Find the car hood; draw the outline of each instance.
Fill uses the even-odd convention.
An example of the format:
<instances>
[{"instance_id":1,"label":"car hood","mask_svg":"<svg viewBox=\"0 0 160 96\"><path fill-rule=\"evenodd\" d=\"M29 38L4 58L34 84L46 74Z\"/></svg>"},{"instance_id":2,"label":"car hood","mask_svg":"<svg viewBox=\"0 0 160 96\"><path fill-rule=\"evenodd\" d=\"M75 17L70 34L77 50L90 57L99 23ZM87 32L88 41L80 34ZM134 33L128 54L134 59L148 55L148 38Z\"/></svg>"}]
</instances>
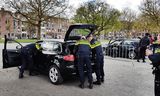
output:
<instances>
[{"instance_id":1,"label":"car hood","mask_svg":"<svg viewBox=\"0 0 160 96\"><path fill-rule=\"evenodd\" d=\"M70 35L72 31L72 30L77 29L89 29L90 31L91 32L87 33L86 37L90 35L90 34L94 34L94 33L97 28L97 26L92 24L81 24L77 25L71 25L67 31L65 36L64 41L73 40L79 40L80 38L80 36L70 36Z\"/></svg>"}]
</instances>

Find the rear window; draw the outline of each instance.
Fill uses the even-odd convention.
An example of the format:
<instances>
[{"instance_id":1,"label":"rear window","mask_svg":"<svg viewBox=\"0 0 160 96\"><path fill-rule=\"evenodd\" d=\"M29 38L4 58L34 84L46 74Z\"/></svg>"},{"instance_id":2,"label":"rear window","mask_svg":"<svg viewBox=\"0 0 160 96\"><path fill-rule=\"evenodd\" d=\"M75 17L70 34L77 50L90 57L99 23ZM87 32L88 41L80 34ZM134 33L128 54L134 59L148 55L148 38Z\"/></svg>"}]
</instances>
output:
<instances>
[{"instance_id":1,"label":"rear window","mask_svg":"<svg viewBox=\"0 0 160 96\"><path fill-rule=\"evenodd\" d=\"M70 34L70 36L87 36L91 31L88 29L73 29Z\"/></svg>"},{"instance_id":2,"label":"rear window","mask_svg":"<svg viewBox=\"0 0 160 96\"><path fill-rule=\"evenodd\" d=\"M123 44L128 45L133 45L137 46L139 42L140 41L132 40L128 40L123 42L125 43Z\"/></svg>"},{"instance_id":3,"label":"rear window","mask_svg":"<svg viewBox=\"0 0 160 96\"><path fill-rule=\"evenodd\" d=\"M57 51L61 50L61 47L59 42L51 41L45 41L41 43L41 44L43 51L57 52Z\"/></svg>"}]
</instances>

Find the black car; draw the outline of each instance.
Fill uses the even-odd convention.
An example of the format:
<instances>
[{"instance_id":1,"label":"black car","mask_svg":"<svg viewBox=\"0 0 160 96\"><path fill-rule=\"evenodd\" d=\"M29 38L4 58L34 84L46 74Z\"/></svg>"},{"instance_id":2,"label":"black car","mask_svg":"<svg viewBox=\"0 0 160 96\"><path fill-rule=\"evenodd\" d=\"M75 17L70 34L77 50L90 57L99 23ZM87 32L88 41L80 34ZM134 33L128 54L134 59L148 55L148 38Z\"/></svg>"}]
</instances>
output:
<instances>
[{"instance_id":1,"label":"black car","mask_svg":"<svg viewBox=\"0 0 160 96\"><path fill-rule=\"evenodd\" d=\"M38 70L38 72L42 72L43 73L48 74L50 81L54 84L58 84L62 83L65 77L78 74L78 72L76 64L76 59L74 55L74 49L76 41L80 39L82 35L85 36L87 36L94 33L97 26L95 25L84 24L80 25L71 25L66 33L65 37L63 41L51 40L42 40L35 43L39 43L42 47L43 50L40 52L34 55L34 63L36 66ZM20 56L22 45L13 39L5 38L5 40L3 52L3 68L7 68L19 66L21 65L21 56ZM15 49L11 49L14 47L10 47L11 42L14 42ZM94 65L94 60L92 60L92 65Z\"/></svg>"},{"instance_id":2,"label":"black car","mask_svg":"<svg viewBox=\"0 0 160 96\"><path fill-rule=\"evenodd\" d=\"M102 43L103 54L105 55L106 53L106 48L108 47L108 43Z\"/></svg>"},{"instance_id":3,"label":"black car","mask_svg":"<svg viewBox=\"0 0 160 96\"><path fill-rule=\"evenodd\" d=\"M120 57L133 59L137 58L138 54L138 45L140 40L138 39L120 39L116 40L111 40L108 44L108 45L106 49L106 55L114 57Z\"/></svg>"}]
</instances>

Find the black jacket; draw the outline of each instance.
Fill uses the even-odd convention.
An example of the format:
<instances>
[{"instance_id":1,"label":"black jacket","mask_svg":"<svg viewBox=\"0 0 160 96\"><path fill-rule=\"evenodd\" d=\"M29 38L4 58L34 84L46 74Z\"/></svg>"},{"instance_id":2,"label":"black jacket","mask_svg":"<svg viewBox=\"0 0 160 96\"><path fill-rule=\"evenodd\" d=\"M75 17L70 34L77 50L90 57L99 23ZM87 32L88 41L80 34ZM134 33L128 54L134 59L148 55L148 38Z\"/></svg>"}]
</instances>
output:
<instances>
[{"instance_id":1,"label":"black jacket","mask_svg":"<svg viewBox=\"0 0 160 96\"><path fill-rule=\"evenodd\" d=\"M150 43L150 39L146 36L142 38L139 43L139 47L147 47Z\"/></svg>"}]
</instances>

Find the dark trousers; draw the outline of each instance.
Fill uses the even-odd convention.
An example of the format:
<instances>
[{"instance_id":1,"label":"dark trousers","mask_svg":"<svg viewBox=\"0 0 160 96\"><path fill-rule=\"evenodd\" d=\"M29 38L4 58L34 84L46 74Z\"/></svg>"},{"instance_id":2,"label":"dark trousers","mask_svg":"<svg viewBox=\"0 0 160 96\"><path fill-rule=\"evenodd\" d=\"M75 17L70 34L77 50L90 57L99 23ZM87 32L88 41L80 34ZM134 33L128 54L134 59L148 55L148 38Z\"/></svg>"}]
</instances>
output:
<instances>
[{"instance_id":1,"label":"dark trousers","mask_svg":"<svg viewBox=\"0 0 160 96\"><path fill-rule=\"evenodd\" d=\"M147 47L145 46L143 46L139 48L138 51L138 56L137 60L141 59L141 57L144 62L145 60L145 54Z\"/></svg>"},{"instance_id":2,"label":"dark trousers","mask_svg":"<svg viewBox=\"0 0 160 96\"><path fill-rule=\"evenodd\" d=\"M160 96L160 69L158 70L156 70L155 73L155 78L154 85L155 83L154 88L155 96Z\"/></svg>"},{"instance_id":3,"label":"dark trousers","mask_svg":"<svg viewBox=\"0 0 160 96\"><path fill-rule=\"evenodd\" d=\"M103 70L104 64L104 56L98 55L96 57L96 67L95 74L96 72L97 81L101 81L99 80L104 77L104 68Z\"/></svg>"},{"instance_id":4,"label":"dark trousers","mask_svg":"<svg viewBox=\"0 0 160 96\"><path fill-rule=\"evenodd\" d=\"M79 55L78 56L78 66L77 64L78 68L78 69L80 77L80 82L83 84L85 81L84 70L84 66L86 63L86 67L88 79L89 84L90 82L91 84L93 80L92 75L92 69L90 57L87 55L85 56L84 54L83 56Z\"/></svg>"},{"instance_id":5,"label":"dark trousers","mask_svg":"<svg viewBox=\"0 0 160 96\"><path fill-rule=\"evenodd\" d=\"M34 67L33 66L33 58L32 54L31 54L28 52L22 52L21 55L22 59L21 57L22 60L22 64L20 69L20 73L23 74L25 69L28 67L30 73L33 72Z\"/></svg>"}]
</instances>

